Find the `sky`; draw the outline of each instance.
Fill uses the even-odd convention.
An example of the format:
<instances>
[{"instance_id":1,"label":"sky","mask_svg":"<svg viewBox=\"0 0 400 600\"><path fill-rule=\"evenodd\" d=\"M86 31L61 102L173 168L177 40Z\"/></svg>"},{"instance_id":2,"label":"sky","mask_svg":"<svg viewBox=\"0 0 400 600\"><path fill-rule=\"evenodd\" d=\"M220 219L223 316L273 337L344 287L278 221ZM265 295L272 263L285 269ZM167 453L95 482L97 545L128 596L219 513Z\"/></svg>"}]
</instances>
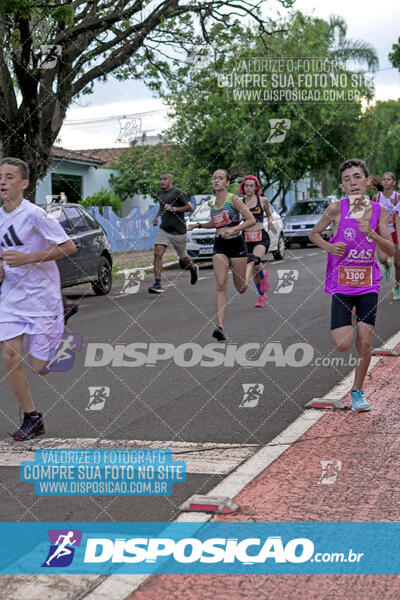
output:
<instances>
[{"instance_id":1,"label":"sky","mask_svg":"<svg viewBox=\"0 0 400 600\"><path fill-rule=\"evenodd\" d=\"M160 99L155 98L142 82L132 81L118 82L110 76L106 82L95 82L94 93L84 97L71 104L60 133L60 145L69 149L80 149L125 147L129 145L123 128L129 123L131 129L143 132L152 136L157 135L168 126L167 110ZM348 28L347 38L367 41L373 45L379 59L379 70L374 76L377 100L400 99L400 72L392 67L388 57L393 45L400 38L400 0L381 0L368 4L363 0L337 0L333 3L325 0L296 0L294 8L308 14L327 19L332 14L342 16L346 21ZM266 6L265 15L274 16L278 10L282 15L286 12L277 0L270 0Z\"/></svg>"}]
</instances>

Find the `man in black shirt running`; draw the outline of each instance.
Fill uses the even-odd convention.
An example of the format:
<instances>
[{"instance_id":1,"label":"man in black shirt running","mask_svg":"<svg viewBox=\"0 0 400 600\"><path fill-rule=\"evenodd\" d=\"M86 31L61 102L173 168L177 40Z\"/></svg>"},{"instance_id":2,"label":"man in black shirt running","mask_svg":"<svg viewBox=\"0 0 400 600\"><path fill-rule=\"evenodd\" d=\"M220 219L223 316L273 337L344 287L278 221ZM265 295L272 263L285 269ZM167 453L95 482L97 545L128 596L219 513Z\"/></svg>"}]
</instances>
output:
<instances>
[{"instance_id":1,"label":"man in black shirt running","mask_svg":"<svg viewBox=\"0 0 400 600\"><path fill-rule=\"evenodd\" d=\"M168 245L172 244L177 253L181 267L185 269L189 269L191 273L191 284L195 284L198 277L198 271L197 267L187 253L186 247L187 243L186 235L187 231L184 215L184 213L193 211L191 204L184 192L180 189L172 186L173 180L171 173L162 173L160 176L160 190L158 195L159 209L153 221L154 226L158 226L158 219L161 215L161 224L155 241L154 252L154 263L155 283L149 288L149 292L155 294L159 294L164 291L161 286L162 258Z\"/></svg>"}]
</instances>

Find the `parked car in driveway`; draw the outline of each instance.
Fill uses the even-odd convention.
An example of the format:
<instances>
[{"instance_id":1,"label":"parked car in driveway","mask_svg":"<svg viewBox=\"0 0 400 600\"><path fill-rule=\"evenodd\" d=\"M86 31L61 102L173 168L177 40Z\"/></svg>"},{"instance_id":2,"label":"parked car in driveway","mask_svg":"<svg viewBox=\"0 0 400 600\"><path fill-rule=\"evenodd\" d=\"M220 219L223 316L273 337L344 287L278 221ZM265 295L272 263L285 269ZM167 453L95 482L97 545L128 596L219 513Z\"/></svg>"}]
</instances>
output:
<instances>
[{"instance_id":1,"label":"parked car in driveway","mask_svg":"<svg viewBox=\"0 0 400 600\"><path fill-rule=\"evenodd\" d=\"M77 253L57 261L60 272L62 288L90 282L96 295L104 295L109 293L112 287L112 259L110 251L110 243L104 230L94 217L80 205L69 203L52 203L46 207L48 216L58 220L66 233L74 242L77 248Z\"/></svg>"},{"instance_id":2,"label":"parked car in driveway","mask_svg":"<svg viewBox=\"0 0 400 600\"><path fill-rule=\"evenodd\" d=\"M207 229L197 229L187 232L187 251L190 256L194 258L205 259L212 257L215 234L215 228ZM276 261L284 258L285 250L285 241L284 237L282 219L272 206L270 205L274 225L278 233L272 233L268 228L268 222L266 218L264 220L264 227L268 233L271 241L269 249ZM208 201L204 201L196 208L187 221L187 225L192 224L204 223L210 220L210 208Z\"/></svg>"},{"instance_id":3,"label":"parked car in driveway","mask_svg":"<svg viewBox=\"0 0 400 600\"><path fill-rule=\"evenodd\" d=\"M313 227L320 219L323 213L332 200L332 198L316 198L297 201L283 217L283 225L286 247L289 248L291 243L300 243L304 248L310 241L307 235ZM326 241L332 236L332 227L330 226L323 232L322 236Z\"/></svg>"}]
</instances>

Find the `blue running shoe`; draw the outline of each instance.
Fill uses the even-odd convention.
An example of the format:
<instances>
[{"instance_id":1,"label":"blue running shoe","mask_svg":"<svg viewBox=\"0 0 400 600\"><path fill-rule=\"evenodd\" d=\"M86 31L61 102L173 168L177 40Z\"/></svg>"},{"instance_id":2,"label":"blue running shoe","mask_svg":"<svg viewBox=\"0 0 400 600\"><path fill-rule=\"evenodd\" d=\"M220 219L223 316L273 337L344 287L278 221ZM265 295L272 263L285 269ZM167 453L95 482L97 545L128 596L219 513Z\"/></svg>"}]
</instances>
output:
<instances>
[{"instance_id":1,"label":"blue running shoe","mask_svg":"<svg viewBox=\"0 0 400 600\"><path fill-rule=\"evenodd\" d=\"M400 300L400 287L394 287L392 291L393 296L393 300Z\"/></svg>"},{"instance_id":2,"label":"blue running shoe","mask_svg":"<svg viewBox=\"0 0 400 600\"><path fill-rule=\"evenodd\" d=\"M372 410L365 398L363 390L360 389L355 391L351 391L351 404L353 412L364 412Z\"/></svg>"},{"instance_id":3,"label":"blue running shoe","mask_svg":"<svg viewBox=\"0 0 400 600\"><path fill-rule=\"evenodd\" d=\"M392 277L391 269L392 265L392 261L388 260L387 263L387 267L385 264L384 267L384 279L386 282L391 281Z\"/></svg>"}]
</instances>

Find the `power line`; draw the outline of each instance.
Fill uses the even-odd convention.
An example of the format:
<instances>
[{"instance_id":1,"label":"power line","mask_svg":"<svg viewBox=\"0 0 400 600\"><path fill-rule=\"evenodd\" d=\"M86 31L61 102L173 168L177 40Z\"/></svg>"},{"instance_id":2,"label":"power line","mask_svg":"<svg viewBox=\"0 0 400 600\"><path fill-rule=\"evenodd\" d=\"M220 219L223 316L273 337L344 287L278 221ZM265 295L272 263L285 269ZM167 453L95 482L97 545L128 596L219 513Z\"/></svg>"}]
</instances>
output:
<instances>
[{"instance_id":1,"label":"power line","mask_svg":"<svg viewBox=\"0 0 400 600\"><path fill-rule=\"evenodd\" d=\"M66 119L62 125L76 125L88 123L97 123L122 119L132 119L138 117L144 117L149 116L155 113L166 112L167 108L163 109L156 109L151 111L134 113L130 114L117 115L113 115L105 117L101 117L90 119L84 119L72 120Z\"/></svg>"}]
</instances>

